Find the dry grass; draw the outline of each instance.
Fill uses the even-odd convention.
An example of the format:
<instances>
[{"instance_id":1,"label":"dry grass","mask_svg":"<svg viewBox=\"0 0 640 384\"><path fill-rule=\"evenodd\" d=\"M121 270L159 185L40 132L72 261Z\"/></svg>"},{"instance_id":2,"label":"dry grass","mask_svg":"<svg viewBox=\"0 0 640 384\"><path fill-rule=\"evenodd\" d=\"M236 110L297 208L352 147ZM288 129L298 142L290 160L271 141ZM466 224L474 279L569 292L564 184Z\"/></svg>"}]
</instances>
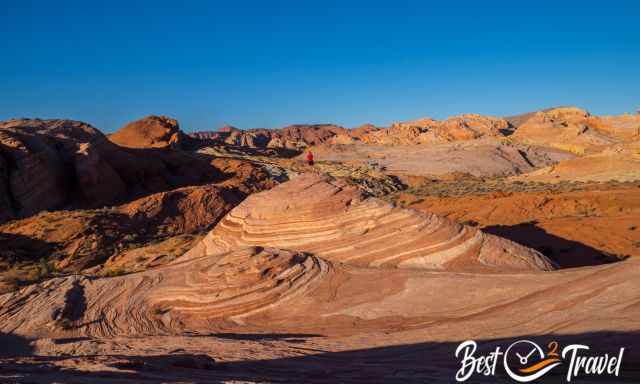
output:
<instances>
[{"instance_id":1,"label":"dry grass","mask_svg":"<svg viewBox=\"0 0 640 384\"><path fill-rule=\"evenodd\" d=\"M483 195L498 193L527 192L536 193L540 192L547 193L552 193L573 192L577 191L611 189L625 187L640 187L640 182L636 181L632 182L622 182L614 180L603 183L593 182L565 181L556 183L530 182L517 181L513 182L509 182L501 178L493 179L467 178L466 179L450 180L426 180L422 183L409 188L404 191L393 193L386 197L389 201L398 201L400 194L412 195L420 198L425 197L453 197ZM409 204L417 204L420 199L409 202Z\"/></svg>"},{"instance_id":2,"label":"dry grass","mask_svg":"<svg viewBox=\"0 0 640 384\"><path fill-rule=\"evenodd\" d=\"M127 274L130 273L123 268L121 267L114 267L112 268L108 268L101 271L101 272L97 274L102 277L113 277L122 276Z\"/></svg>"},{"instance_id":3,"label":"dry grass","mask_svg":"<svg viewBox=\"0 0 640 384\"><path fill-rule=\"evenodd\" d=\"M552 146L558 149L573 153L579 156L583 156L585 153L585 147L580 146L576 145L561 143L552 143Z\"/></svg>"}]
</instances>

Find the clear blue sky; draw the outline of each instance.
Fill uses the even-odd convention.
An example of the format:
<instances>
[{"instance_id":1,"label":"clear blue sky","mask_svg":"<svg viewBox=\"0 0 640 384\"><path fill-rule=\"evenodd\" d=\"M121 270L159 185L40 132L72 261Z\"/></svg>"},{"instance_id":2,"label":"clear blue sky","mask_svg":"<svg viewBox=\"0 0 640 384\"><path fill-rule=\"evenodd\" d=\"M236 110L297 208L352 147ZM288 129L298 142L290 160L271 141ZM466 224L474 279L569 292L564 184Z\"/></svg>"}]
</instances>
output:
<instances>
[{"instance_id":1,"label":"clear blue sky","mask_svg":"<svg viewBox=\"0 0 640 384\"><path fill-rule=\"evenodd\" d=\"M393 121L429 116L439 118L466 112L506 115L557 105L578 105L598 114L616 114L640 108L640 1L399 1L157 1L54 1L0 0L0 120L14 117L69 118L86 121L109 133L128 121L150 114L165 114L177 118L185 130L209 130L229 123L241 127L278 127L294 123L334 122L349 127L368 122L385 125Z\"/></svg>"}]
</instances>

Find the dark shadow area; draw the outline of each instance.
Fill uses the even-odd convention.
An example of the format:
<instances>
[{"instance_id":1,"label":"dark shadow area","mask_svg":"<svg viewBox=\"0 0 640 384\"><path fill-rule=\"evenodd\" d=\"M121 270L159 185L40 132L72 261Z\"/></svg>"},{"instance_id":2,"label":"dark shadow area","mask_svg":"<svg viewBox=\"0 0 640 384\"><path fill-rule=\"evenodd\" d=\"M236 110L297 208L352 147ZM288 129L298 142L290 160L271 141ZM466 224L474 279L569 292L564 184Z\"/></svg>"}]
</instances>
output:
<instances>
[{"instance_id":1,"label":"dark shadow area","mask_svg":"<svg viewBox=\"0 0 640 384\"><path fill-rule=\"evenodd\" d=\"M48 242L38 239L18 234L0 232L0 260L12 265L19 262L28 261L36 261L44 257L48 257L55 249L58 244Z\"/></svg>"},{"instance_id":2,"label":"dark shadow area","mask_svg":"<svg viewBox=\"0 0 640 384\"><path fill-rule=\"evenodd\" d=\"M80 320L83 316L87 306L86 299L84 291L84 286L79 283L78 281L74 281L73 286L66 294L65 299L65 305L62 314L63 317L71 321L75 321Z\"/></svg>"},{"instance_id":3,"label":"dark shadow area","mask_svg":"<svg viewBox=\"0 0 640 384\"><path fill-rule=\"evenodd\" d=\"M556 236L547 232L543 229L537 226L537 222L533 221L528 223L523 223L515 225L498 225L485 227L482 229L484 232L503 237L523 245L537 250L557 263L563 268L599 265L619 261L623 259L581 243Z\"/></svg>"},{"instance_id":4,"label":"dark shadow area","mask_svg":"<svg viewBox=\"0 0 640 384\"><path fill-rule=\"evenodd\" d=\"M535 168L535 164L529 160L529 159L525 151L518 149L518 152L526 163L533 168Z\"/></svg>"},{"instance_id":5,"label":"dark shadow area","mask_svg":"<svg viewBox=\"0 0 640 384\"><path fill-rule=\"evenodd\" d=\"M325 337L324 335L316 334L294 333L246 333L213 333L206 336L213 336L219 338L237 340L266 341L282 340L290 342L305 342L299 339L318 338Z\"/></svg>"},{"instance_id":6,"label":"dark shadow area","mask_svg":"<svg viewBox=\"0 0 640 384\"><path fill-rule=\"evenodd\" d=\"M183 353L149 356L129 356L125 355L69 357L40 357L24 364L31 364L27 378L33 381L45 378L67 383L86 382L106 382L110 380L130 380L134 382L195 382L218 383L232 381L292 383L454 383L456 373L461 367L460 358L455 357L456 349L463 340L451 342L428 342L337 352L307 352L313 354L264 360L253 360L217 362L206 354L187 354ZM623 355L619 376L603 375L587 375L582 371L572 379L571 383L636 383L640 381L640 332L594 332L572 335L525 335L507 338L476 340L478 348L474 353L475 358L494 352L498 346L503 354L510 345L520 340L534 341L545 354L550 352L553 340L558 344L557 352L561 355L562 349L571 344L582 344L588 346L590 350L582 350L577 356L618 356L620 348L625 348ZM85 359L89 362L98 361L110 367L127 371L81 371L76 369L54 370L51 365L64 358ZM496 364L495 375L487 376L476 373L468 379L466 383L511 383L515 382L505 374L502 355ZM565 383L569 362L568 358L535 383ZM5 360L1 372L10 372L17 369L14 362ZM517 359L510 355L509 366L517 370ZM534 364L541 359L537 357L530 362Z\"/></svg>"},{"instance_id":7,"label":"dark shadow area","mask_svg":"<svg viewBox=\"0 0 640 384\"><path fill-rule=\"evenodd\" d=\"M236 378L249 379L261 376L276 381L288 379L297 382L354 382L358 383L379 382L455 383L455 373L460 367L459 360L455 358L455 352L460 342L429 342L342 352L331 352L314 355L270 360L223 363L218 364L218 368L238 372L250 372L254 375L241 376ZM611 378L591 377L605 383L636 382L640 377L640 332L597 332L574 335L554 335L542 336L526 335L518 337L486 340L478 340L478 350L476 356L494 351L498 345L503 352L515 341L523 339L534 341L546 351L550 341L558 341L560 351L565 345L578 343L588 345L592 348L586 355L617 354L621 346L625 348L621 376ZM500 363L494 377L486 377L476 374L468 382L496 383L513 381L505 375ZM568 364L564 364L540 380L536 383L556 383L563 382ZM585 377L580 377L579 382L593 382Z\"/></svg>"},{"instance_id":8,"label":"dark shadow area","mask_svg":"<svg viewBox=\"0 0 640 384\"><path fill-rule=\"evenodd\" d=\"M30 344L30 340L22 336L17 335L10 333L0 333L0 357L6 357L29 356L33 355L33 348Z\"/></svg>"},{"instance_id":9,"label":"dark shadow area","mask_svg":"<svg viewBox=\"0 0 640 384\"><path fill-rule=\"evenodd\" d=\"M510 136L514 133L515 133L516 128L511 126L509 128L505 128L499 129L499 132L504 136Z\"/></svg>"}]
</instances>

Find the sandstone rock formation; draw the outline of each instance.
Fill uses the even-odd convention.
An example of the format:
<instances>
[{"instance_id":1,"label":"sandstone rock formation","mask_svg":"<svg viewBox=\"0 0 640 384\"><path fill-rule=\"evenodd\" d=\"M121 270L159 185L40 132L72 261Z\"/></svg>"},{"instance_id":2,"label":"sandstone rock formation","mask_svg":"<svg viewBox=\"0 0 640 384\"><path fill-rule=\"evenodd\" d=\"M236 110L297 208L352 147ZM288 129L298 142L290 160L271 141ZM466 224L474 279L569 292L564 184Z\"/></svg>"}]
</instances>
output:
<instances>
[{"instance_id":1,"label":"sandstone rock formation","mask_svg":"<svg viewBox=\"0 0 640 384\"><path fill-rule=\"evenodd\" d=\"M366 124L350 130L332 124L316 125L295 125L279 129L258 129L242 130L228 125L215 132L201 132L191 133L193 137L231 145L252 148L284 148L298 150L322 144L346 144L363 143L379 145L411 145L436 144L485 138L506 138L517 132L513 139L528 144L549 146L580 154L586 150L590 151L599 150L608 145L640 137L640 115L600 116L592 116L587 111L574 107L559 107L503 118L471 114L464 114L443 120L427 118L394 123L389 127L377 127L371 124Z\"/></svg>"},{"instance_id":2,"label":"sandstone rock formation","mask_svg":"<svg viewBox=\"0 0 640 384\"><path fill-rule=\"evenodd\" d=\"M392 124L390 128L380 128L370 124L366 124L357 128L350 130L331 124L307 125L294 125L279 129L259 129L241 130L231 126L225 126L217 132L197 132L190 135L194 137L223 142L227 144L255 148L286 148L300 150L309 146L324 144L347 144L361 141L365 143L387 145L409 145L448 142L458 140L468 140L483 137L502 137L512 133L512 128L506 120L474 114L466 114L439 121L428 118Z\"/></svg>"},{"instance_id":3,"label":"sandstone rock formation","mask_svg":"<svg viewBox=\"0 0 640 384\"><path fill-rule=\"evenodd\" d=\"M138 274L111 278L89 279L77 276L52 280L0 297L0 348L13 357L1 357L3 375L35 382L139 382L143 381L202 382L242 381L251 383L266 382L383 382L450 383L459 368L459 362L451 357L462 340L474 339L489 351L499 345L504 348L519 339L535 340L541 346L553 339L564 345L577 343L592 346L593 354L615 354L621 346L626 348L619 380L637 382L638 347L637 326L638 264L631 262L568 272L537 274L475 275L404 270L361 269L326 262L326 273L317 258L285 251L265 249L226 255L220 264L209 258Z\"/></svg>"},{"instance_id":4,"label":"sandstone rock formation","mask_svg":"<svg viewBox=\"0 0 640 384\"><path fill-rule=\"evenodd\" d=\"M603 116L605 117L592 116L588 111L574 107L561 107L536 113L516 129L513 139L533 144L549 146L570 151L580 155L598 152L611 145L621 143L626 140L630 140L636 137L640 138L640 115Z\"/></svg>"},{"instance_id":5,"label":"sandstone rock formation","mask_svg":"<svg viewBox=\"0 0 640 384\"><path fill-rule=\"evenodd\" d=\"M443 121L439 121L428 118L392 124L389 128L374 131L360 137L363 142L375 144L396 145L440 143L461 140L468 140L483 137L498 137L510 135L511 131L509 123L503 119L473 114L466 114L447 119Z\"/></svg>"},{"instance_id":6,"label":"sandstone rock formation","mask_svg":"<svg viewBox=\"0 0 640 384\"><path fill-rule=\"evenodd\" d=\"M178 122L174 119L164 116L159 116L151 115L128 124L113 134L109 135L109 139L120 146L134 148L163 148L170 147L179 148L184 140L184 135L180 130Z\"/></svg>"},{"instance_id":7,"label":"sandstone rock formation","mask_svg":"<svg viewBox=\"0 0 640 384\"><path fill-rule=\"evenodd\" d=\"M200 132L192 133L191 136L197 138L210 140L236 146L242 146L252 148L283 148L295 150L300 150L309 146L316 145L327 142L339 135L348 135L348 130L338 126L330 124L315 124L313 125L293 125L278 129L259 129L241 130L231 126L226 126L215 132Z\"/></svg>"},{"instance_id":8,"label":"sandstone rock formation","mask_svg":"<svg viewBox=\"0 0 640 384\"><path fill-rule=\"evenodd\" d=\"M581 270L550 273L478 274L360 268L325 260L316 256L292 251L255 247L213 256L206 256L148 271L119 277L94 279L78 276L52 279L0 297L0 332L43 338L58 337L123 337L170 342L170 335L206 335L216 331L265 332L284 329L291 333L321 330L327 339L318 342L330 350L374 345L378 342L410 343L420 340L459 340L566 332L571 333L613 330L635 330L639 308L633 304L637 300L640 269L635 261ZM216 349L224 348L224 344L216 344Z\"/></svg>"},{"instance_id":9,"label":"sandstone rock formation","mask_svg":"<svg viewBox=\"0 0 640 384\"><path fill-rule=\"evenodd\" d=\"M3 222L12 218L14 209L12 205L11 195L10 194L9 167L5 159L0 154L0 222Z\"/></svg>"},{"instance_id":10,"label":"sandstone rock formation","mask_svg":"<svg viewBox=\"0 0 640 384\"><path fill-rule=\"evenodd\" d=\"M563 160L572 158L576 155L561 150L501 141L494 138L480 138L475 140L454 141L439 144L417 145L381 145L360 143L352 145L323 145L312 148L318 160L365 165L400 177L407 176L421 176L441 178L453 173L463 173L478 177L491 177L512 175L529 172L542 167L553 165Z\"/></svg>"},{"instance_id":11,"label":"sandstone rock formation","mask_svg":"<svg viewBox=\"0 0 640 384\"><path fill-rule=\"evenodd\" d=\"M0 123L0 221L50 208L109 205L113 208L47 212L0 225L0 267L5 268L5 258L49 261L63 272L76 271L114 277L75 275L53 278L0 295L0 380L39 382L230 382L451 382L460 363L452 357L461 340L476 339L487 350L523 339L534 340L544 347L550 340L588 344L594 354L615 353L620 346L626 348L620 382L638 382L638 335L640 262L637 257L638 184L612 182L584 190L578 183L548 184L568 180L632 180L640 176L637 116L596 117L576 108L555 108L504 120L467 114L441 122L428 119L381 128L369 125L349 131L338 127L291 127L285 131L224 129L207 138L225 158L184 151L180 135L143 134L142 147L123 148L86 124L60 120L23 120ZM398 191L397 175L440 186L459 176L478 184L482 194L470 196L460 179L449 183L458 187L456 197L414 196L412 211L368 196ZM319 161L313 168L295 159L267 158L275 147L297 152L311 146ZM595 259L585 262L583 250L631 256L628 260L602 265ZM334 174L352 183L307 173L267 191L242 198L290 176L309 171ZM515 191L486 192L486 184L523 186ZM509 179L485 180L481 178L520 174ZM547 241L559 242L550 254ZM559 270L549 255L563 267L581 267ZM515 239L520 245L490 233ZM350 184L362 185L367 195ZM556 371L549 381L563 376Z\"/></svg>"},{"instance_id":12,"label":"sandstone rock formation","mask_svg":"<svg viewBox=\"0 0 640 384\"><path fill-rule=\"evenodd\" d=\"M105 143L94 143L89 142L80 144L75 155L74 168L79 190L85 200L91 202L107 205L113 205L122 200L128 194L128 186L118 173L105 158L104 153Z\"/></svg>"},{"instance_id":13,"label":"sandstone rock formation","mask_svg":"<svg viewBox=\"0 0 640 384\"><path fill-rule=\"evenodd\" d=\"M398 208L375 198L364 198L357 188L328 180L312 174L305 174L265 192L252 195L227 215L203 240L180 260L218 254L248 246L264 246L308 252L331 261L369 267L477 271L542 270L554 270L554 264L539 253L504 239L485 234L480 231L431 214Z\"/></svg>"},{"instance_id":14,"label":"sandstone rock formation","mask_svg":"<svg viewBox=\"0 0 640 384\"><path fill-rule=\"evenodd\" d=\"M349 133L350 136L356 139L360 139L382 129L384 129L368 123L369 124L364 124L358 127L351 129Z\"/></svg>"},{"instance_id":15,"label":"sandstone rock formation","mask_svg":"<svg viewBox=\"0 0 640 384\"><path fill-rule=\"evenodd\" d=\"M96 266L103 270L119 269L128 271L139 270L166 263L190 249L199 238L200 234L209 230L230 210L251 193L272 187L276 182L263 168L251 162L234 159L215 159L215 163L224 173L225 179L222 183L187 187L152 194L121 205L105 209L45 212L28 218L13 221L0 226L0 250L0 260L28 273L31 266L41 258L45 258L58 271L70 272ZM0 281L4 274L0 270ZM97 193L104 191L98 188Z\"/></svg>"},{"instance_id":16,"label":"sandstone rock formation","mask_svg":"<svg viewBox=\"0 0 640 384\"><path fill-rule=\"evenodd\" d=\"M0 232L7 236L0 243L4 249L0 254L0 260L12 259L17 265L45 257L60 271L77 271L103 263L110 257L121 256L134 249L173 236L198 233L212 228L223 215L236 206L246 195L235 188L212 185L201 186L187 187L165 192L156 193L120 206L108 209L47 212L21 220L16 220L0 226Z\"/></svg>"},{"instance_id":17,"label":"sandstone rock formation","mask_svg":"<svg viewBox=\"0 0 640 384\"><path fill-rule=\"evenodd\" d=\"M2 212L5 218L31 215L43 209L59 208L67 202L68 190L68 180L67 165L71 162L76 143L80 140L88 141L101 133L94 128L81 122L65 120L39 120L11 120L0 123L0 155L3 159L4 170L0 184L3 188L1 201L9 202L10 210Z\"/></svg>"},{"instance_id":18,"label":"sandstone rock formation","mask_svg":"<svg viewBox=\"0 0 640 384\"><path fill-rule=\"evenodd\" d=\"M545 182L552 183L567 181L576 181L585 182L589 181L604 182L613 180L620 181L631 181L640 180L640 141L630 142L631 143L613 145L600 152L568 160L525 174L513 177L512 180Z\"/></svg>"},{"instance_id":19,"label":"sandstone rock formation","mask_svg":"<svg viewBox=\"0 0 640 384\"><path fill-rule=\"evenodd\" d=\"M222 180L224 176L212 165L210 157L168 148L123 148L109 141L100 131L85 123L67 120L19 119L0 122L0 203L11 208L0 213L0 219L29 216L43 210L51 210L66 207L99 207L116 204L151 193L167 190L183 186L201 184Z\"/></svg>"},{"instance_id":20,"label":"sandstone rock formation","mask_svg":"<svg viewBox=\"0 0 640 384\"><path fill-rule=\"evenodd\" d=\"M522 191L511 192L503 185L498 191L489 193L467 193L455 196L422 195L418 189L403 193L398 199L407 202L413 208L435 213L462 222L471 223L490 232L517 242L540 251L563 267L576 267L590 265L597 265L630 257L640 257L640 247L637 221L640 216L640 182L630 183L592 184L567 183L552 190L548 184L537 184L538 191L530 184L522 184Z\"/></svg>"}]
</instances>

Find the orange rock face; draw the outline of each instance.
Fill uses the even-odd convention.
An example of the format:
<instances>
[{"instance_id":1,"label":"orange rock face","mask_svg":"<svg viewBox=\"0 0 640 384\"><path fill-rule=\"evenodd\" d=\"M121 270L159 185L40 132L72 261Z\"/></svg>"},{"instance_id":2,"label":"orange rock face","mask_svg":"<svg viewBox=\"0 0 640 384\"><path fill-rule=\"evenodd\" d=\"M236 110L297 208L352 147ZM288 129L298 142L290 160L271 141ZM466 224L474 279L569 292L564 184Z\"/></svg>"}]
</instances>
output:
<instances>
[{"instance_id":1,"label":"orange rock face","mask_svg":"<svg viewBox=\"0 0 640 384\"><path fill-rule=\"evenodd\" d=\"M100 131L85 123L66 120L35 120L23 119L0 122L0 204L9 207L0 214L0 220L16 217L26 217L43 210L59 209L63 207L98 207L117 204L152 193L168 190L188 185L198 185L222 180L224 176L206 157L170 148L129 148L121 147L108 140Z\"/></svg>"},{"instance_id":2,"label":"orange rock face","mask_svg":"<svg viewBox=\"0 0 640 384\"><path fill-rule=\"evenodd\" d=\"M0 123L0 164L4 164L3 171L0 177L1 195L0 201L10 208L1 214L5 218L31 215L41 210L62 207L68 200L69 189L66 178L69 163L73 163L73 155L78 141L91 141L102 136L99 131L87 124L68 120L39 120L11 120Z\"/></svg>"},{"instance_id":3,"label":"orange rock face","mask_svg":"<svg viewBox=\"0 0 640 384\"><path fill-rule=\"evenodd\" d=\"M565 181L578 181L585 182L589 181L604 182L612 180L621 181L631 181L640 180L640 140L611 145L598 152L566 160L554 165L542 168L536 171L513 177L513 180L553 183Z\"/></svg>"},{"instance_id":4,"label":"orange rock face","mask_svg":"<svg viewBox=\"0 0 640 384\"><path fill-rule=\"evenodd\" d=\"M170 250L164 250L160 242L172 237L192 234L196 235L211 228L230 210L245 198L246 194L234 186L228 185L210 185L186 187L150 195L110 209L49 212L10 222L0 226L0 260L11 260L18 264L32 262L44 257L61 271L76 272L105 263L106 267L116 266L130 270L139 270L151 261L155 266L167 262L169 257L159 258ZM158 260L135 260L142 253ZM185 238L175 243L187 243ZM162 250L153 254L154 247ZM139 248L145 248L138 252L133 252ZM174 257L180 255L173 252Z\"/></svg>"},{"instance_id":5,"label":"orange rock face","mask_svg":"<svg viewBox=\"0 0 640 384\"><path fill-rule=\"evenodd\" d=\"M509 123L503 119L472 114L466 114L447 119L443 121L439 121L428 118L398 123L394 123L391 127L371 132L360 137L363 142L388 145L440 143L461 140L469 140L484 137L501 137L510 133Z\"/></svg>"},{"instance_id":6,"label":"orange rock face","mask_svg":"<svg viewBox=\"0 0 640 384\"><path fill-rule=\"evenodd\" d=\"M296 150L300 150L306 147L321 144L329 141L339 135L348 135L348 130L339 126L330 124L317 124L313 125L293 125L278 129L259 129L241 130L227 125L216 132L200 132L192 133L191 136L203 139L208 139L224 143L235 146L243 146L251 148L284 148Z\"/></svg>"},{"instance_id":7,"label":"orange rock face","mask_svg":"<svg viewBox=\"0 0 640 384\"><path fill-rule=\"evenodd\" d=\"M582 155L600 151L608 146L626 141L640 138L640 115L606 116L602 117L590 115L587 111L574 107L562 107L535 113L525 121L516 131L512 138L530 143L554 147Z\"/></svg>"},{"instance_id":8,"label":"orange rock face","mask_svg":"<svg viewBox=\"0 0 640 384\"><path fill-rule=\"evenodd\" d=\"M540 250L563 267L574 267L600 264L617 260L610 255L640 257L640 247L637 221L640 216L640 194L637 187L630 186L623 188L609 188L598 190L563 192L531 192L497 193L483 195L450 197L423 197L410 207L436 213L461 222L472 222L492 233L509 238L522 244Z\"/></svg>"},{"instance_id":9,"label":"orange rock face","mask_svg":"<svg viewBox=\"0 0 640 384\"><path fill-rule=\"evenodd\" d=\"M129 123L115 133L109 136L109 139L120 146L134 148L163 148L170 147L179 148L183 139L178 122L174 119L164 116L148 116L142 119Z\"/></svg>"}]
</instances>

